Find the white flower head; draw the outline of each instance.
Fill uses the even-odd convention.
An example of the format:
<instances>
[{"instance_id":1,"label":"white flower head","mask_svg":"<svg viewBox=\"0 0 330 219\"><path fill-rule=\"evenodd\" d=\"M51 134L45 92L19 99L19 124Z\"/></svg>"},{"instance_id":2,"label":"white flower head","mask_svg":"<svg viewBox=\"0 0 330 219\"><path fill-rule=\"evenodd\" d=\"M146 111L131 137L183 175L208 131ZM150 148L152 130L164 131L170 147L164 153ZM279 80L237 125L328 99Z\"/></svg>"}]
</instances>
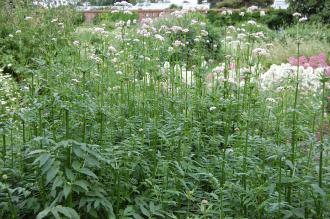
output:
<instances>
[{"instance_id":1,"label":"white flower head","mask_svg":"<svg viewBox=\"0 0 330 219\"><path fill-rule=\"evenodd\" d=\"M205 37L208 36L208 32L205 30L201 30L201 35Z\"/></svg>"},{"instance_id":2,"label":"white flower head","mask_svg":"<svg viewBox=\"0 0 330 219\"><path fill-rule=\"evenodd\" d=\"M166 39L164 37L158 34L155 34L155 38L160 41L164 41Z\"/></svg>"},{"instance_id":3,"label":"white flower head","mask_svg":"<svg viewBox=\"0 0 330 219\"><path fill-rule=\"evenodd\" d=\"M79 46L80 44L81 43L77 40L73 41L73 43L74 46Z\"/></svg>"},{"instance_id":4,"label":"white flower head","mask_svg":"<svg viewBox=\"0 0 330 219\"><path fill-rule=\"evenodd\" d=\"M262 48L255 48L252 52L254 55L259 56L267 56L268 54L267 50Z\"/></svg>"},{"instance_id":5,"label":"white flower head","mask_svg":"<svg viewBox=\"0 0 330 219\"><path fill-rule=\"evenodd\" d=\"M297 17L301 17L302 16L301 13L296 12L292 14L294 15L292 16Z\"/></svg>"},{"instance_id":6,"label":"white flower head","mask_svg":"<svg viewBox=\"0 0 330 219\"><path fill-rule=\"evenodd\" d=\"M217 108L214 106L213 106L209 108L210 113L211 112L216 110Z\"/></svg>"},{"instance_id":7,"label":"white flower head","mask_svg":"<svg viewBox=\"0 0 330 219\"><path fill-rule=\"evenodd\" d=\"M300 17L299 22L303 22L308 20L309 19L305 16L301 18Z\"/></svg>"},{"instance_id":8,"label":"white flower head","mask_svg":"<svg viewBox=\"0 0 330 219\"><path fill-rule=\"evenodd\" d=\"M247 23L251 25L256 25L257 24L256 21L252 20L249 20Z\"/></svg>"}]
</instances>

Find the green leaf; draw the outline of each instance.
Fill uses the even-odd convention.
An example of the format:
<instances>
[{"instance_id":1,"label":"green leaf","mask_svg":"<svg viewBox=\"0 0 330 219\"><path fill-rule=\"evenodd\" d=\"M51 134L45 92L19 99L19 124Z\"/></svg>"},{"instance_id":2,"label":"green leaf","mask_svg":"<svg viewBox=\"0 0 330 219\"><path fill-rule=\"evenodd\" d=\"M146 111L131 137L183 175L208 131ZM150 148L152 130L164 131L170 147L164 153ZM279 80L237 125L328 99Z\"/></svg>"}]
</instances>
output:
<instances>
[{"instance_id":1,"label":"green leaf","mask_svg":"<svg viewBox=\"0 0 330 219\"><path fill-rule=\"evenodd\" d=\"M140 209L143 214L148 217L151 217L150 212L142 205L140 205Z\"/></svg>"},{"instance_id":2,"label":"green leaf","mask_svg":"<svg viewBox=\"0 0 330 219\"><path fill-rule=\"evenodd\" d=\"M48 213L52 210L48 207L43 210L44 211L39 212L36 218L37 219L41 219L47 216L48 214Z\"/></svg>"},{"instance_id":3,"label":"green leaf","mask_svg":"<svg viewBox=\"0 0 330 219\"><path fill-rule=\"evenodd\" d=\"M86 168L81 168L79 171L79 172L91 177L95 178L96 180L98 178L90 169Z\"/></svg>"},{"instance_id":4,"label":"green leaf","mask_svg":"<svg viewBox=\"0 0 330 219\"><path fill-rule=\"evenodd\" d=\"M65 172L66 176L69 181L74 181L75 180L75 176L72 170L68 168L65 168Z\"/></svg>"},{"instance_id":5,"label":"green leaf","mask_svg":"<svg viewBox=\"0 0 330 219\"><path fill-rule=\"evenodd\" d=\"M44 149L37 149L39 150L35 150L31 152L27 155L30 155L28 156L41 153L45 153L47 151Z\"/></svg>"},{"instance_id":6,"label":"green leaf","mask_svg":"<svg viewBox=\"0 0 330 219\"><path fill-rule=\"evenodd\" d=\"M54 159L48 159L46 163L46 164L41 167L42 173L40 174L44 175L52 166L54 162Z\"/></svg>"},{"instance_id":7,"label":"green leaf","mask_svg":"<svg viewBox=\"0 0 330 219\"><path fill-rule=\"evenodd\" d=\"M143 217L142 217L138 214L137 213L133 213L133 215L134 219L143 219Z\"/></svg>"},{"instance_id":8,"label":"green leaf","mask_svg":"<svg viewBox=\"0 0 330 219\"><path fill-rule=\"evenodd\" d=\"M125 216L129 216L133 215L133 214L135 211L133 207L133 206L130 205L126 207L124 211L124 214Z\"/></svg>"},{"instance_id":9,"label":"green leaf","mask_svg":"<svg viewBox=\"0 0 330 219\"><path fill-rule=\"evenodd\" d=\"M84 158L86 153L80 148L78 147L74 147L73 149L73 153L78 157L80 158Z\"/></svg>"},{"instance_id":10,"label":"green leaf","mask_svg":"<svg viewBox=\"0 0 330 219\"><path fill-rule=\"evenodd\" d=\"M68 207L64 207L60 205L56 206L56 207L60 213L61 213L67 217L71 219L80 219L79 215L78 214L73 208Z\"/></svg>"},{"instance_id":11,"label":"green leaf","mask_svg":"<svg viewBox=\"0 0 330 219\"><path fill-rule=\"evenodd\" d=\"M51 180L55 179L54 178L57 174L59 170L59 166L55 165L53 165L49 170L47 173L46 180L46 186Z\"/></svg>"},{"instance_id":12,"label":"green leaf","mask_svg":"<svg viewBox=\"0 0 330 219\"><path fill-rule=\"evenodd\" d=\"M327 195L326 194L322 188L321 188L316 184L311 184L311 188L312 186L313 191L317 193L323 197Z\"/></svg>"},{"instance_id":13,"label":"green leaf","mask_svg":"<svg viewBox=\"0 0 330 219\"><path fill-rule=\"evenodd\" d=\"M56 208L52 208L51 212L55 218L56 219L61 219L61 218Z\"/></svg>"},{"instance_id":14,"label":"green leaf","mask_svg":"<svg viewBox=\"0 0 330 219\"><path fill-rule=\"evenodd\" d=\"M87 191L88 191L88 189L89 183L85 180L78 180L73 183L73 184L78 186L82 188Z\"/></svg>"},{"instance_id":15,"label":"green leaf","mask_svg":"<svg viewBox=\"0 0 330 219\"><path fill-rule=\"evenodd\" d=\"M297 217L295 218L299 218L304 219L305 217L304 213L304 209L302 208L296 208L294 209L293 210L293 214Z\"/></svg>"},{"instance_id":16,"label":"green leaf","mask_svg":"<svg viewBox=\"0 0 330 219\"><path fill-rule=\"evenodd\" d=\"M49 158L51 157L50 154L44 154L40 156L40 164L39 165L40 167L44 165Z\"/></svg>"},{"instance_id":17,"label":"green leaf","mask_svg":"<svg viewBox=\"0 0 330 219\"><path fill-rule=\"evenodd\" d=\"M60 187L63 183L63 181L61 177L59 176L57 176L54 181L52 186L52 190L54 190L58 187Z\"/></svg>"},{"instance_id":18,"label":"green leaf","mask_svg":"<svg viewBox=\"0 0 330 219\"><path fill-rule=\"evenodd\" d=\"M64 183L63 193L65 197L66 199L71 191L71 184L70 186L67 182L65 185Z\"/></svg>"},{"instance_id":19,"label":"green leaf","mask_svg":"<svg viewBox=\"0 0 330 219\"><path fill-rule=\"evenodd\" d=\"M50 157L50 154L46 153L41 154L37 159L34 159L36 160L32 163L35 164L38 162L39 162L39 166L41 167L42 166L47 162Z\"/></svg>"}]
</instances>

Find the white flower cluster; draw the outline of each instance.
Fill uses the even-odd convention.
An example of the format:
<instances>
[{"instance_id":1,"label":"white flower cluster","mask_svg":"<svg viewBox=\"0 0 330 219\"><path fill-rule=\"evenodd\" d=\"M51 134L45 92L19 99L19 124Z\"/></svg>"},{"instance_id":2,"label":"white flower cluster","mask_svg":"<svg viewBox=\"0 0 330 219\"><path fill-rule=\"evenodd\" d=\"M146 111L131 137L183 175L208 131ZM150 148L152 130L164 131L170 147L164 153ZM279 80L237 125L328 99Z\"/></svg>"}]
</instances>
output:
<instances>
[{"instance_id":1,"label":"white flower cluster","mask_svg":"<svg viewBox=\"0 0 330 219\"><path fill-rule=\"evenodd\" d=\"M273 64L268 71L261 75L260 79L261 81L261 88L264 90L273 90L280 86L286 86L290 84L290 82L294 81L296 77L297 70L297 66L293 66L288 63L283 63L280 65ZM325 69L321 68L314 69L310 67L307 68L301 67L299 69L299 78L300 88L302 91L309 92L307 91L315 92L319 91L322 85L320 81L321 77Z\"/></svg>"},{"instance_id":2,"label":"white flower cluster","mask_svg":"<svg viewBox=\"0 0 330 219\"><path fill-rule=\"evenodd\" d=\"M17 102L19 98L19 95L16 83L12 77L10 75L1 73L4 70L0 69L0 109L4 109L6 113L9 113L13 111L12 107L14 107ZM1 114L1 110L0 112Z\"/></svg>"}]
</instances>

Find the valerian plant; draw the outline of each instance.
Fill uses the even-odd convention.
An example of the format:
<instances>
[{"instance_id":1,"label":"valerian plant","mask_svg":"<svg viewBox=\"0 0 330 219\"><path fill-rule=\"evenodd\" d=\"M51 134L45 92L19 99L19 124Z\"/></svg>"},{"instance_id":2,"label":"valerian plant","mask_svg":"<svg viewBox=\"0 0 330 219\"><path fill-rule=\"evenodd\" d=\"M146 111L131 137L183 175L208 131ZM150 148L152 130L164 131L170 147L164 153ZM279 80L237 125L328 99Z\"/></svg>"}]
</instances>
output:
<instances>
[{"instance_id":1,"label":"valerian plant","mask_svg":"<svg viewBox=\"0 0 330 219\"><path fill-rule=\"evenodd\" d=\"M292 34L274 32L252 20L231 26L214 27L203 13L182 10L171 12L157 19L131 20L130 12L124 10L113 24L82 25L77 22L81 16L67 6L61 9L23 8L17 6L1 14L0 68L0 218L9 218L228 218L329 218L329 176L328 116L327 101L330 69L326 51L320 51L312 56L302 53L300 41L288 62L270 66L275 58L272 42L284 36L292 38ZM294 37L299 40L301 23L294 26L299 32ZM231 19L231 11L226 11L226 19Z\"/></svg>"}]
</instances>

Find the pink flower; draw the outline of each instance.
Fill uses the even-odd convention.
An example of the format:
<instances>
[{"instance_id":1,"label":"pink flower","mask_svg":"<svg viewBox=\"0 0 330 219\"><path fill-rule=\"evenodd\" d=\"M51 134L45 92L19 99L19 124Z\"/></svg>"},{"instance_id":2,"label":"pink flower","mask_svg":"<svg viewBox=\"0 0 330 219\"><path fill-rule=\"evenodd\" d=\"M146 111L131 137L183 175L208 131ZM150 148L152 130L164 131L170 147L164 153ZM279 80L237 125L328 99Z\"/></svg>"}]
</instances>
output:
<instances>
[{"instance_id":1,"label":"pink flower","mask_svg":"<svg viewBox=\"0 0 330 219\"><path fill-rule=\"evenodd\" d=\"M325 67L328 66L326 62L326 57L325 53L320 53L319 56L319 63L321 67Z\"/></svg>"},{"instance_id":2,"label":"pink flower","mask_svg":"<svg viewBox=\"0 0 330 219\"><path fill-rule=\"evenodd\" d=\"M311 56L309 59L309 64L312 68L316 69L315 68L319 67L319 57L317 56Z\"/></svg>"},{"instance_id":3,"label":"pink flower","mask_svg":"<svg viewBox=\"0 0 330 219\"><path fill-rule=\"evenodd\" d=\"M290 64L294 66L298 65L298 60L297 59L293 57L289 57L288 61L289 61Z\"/></svg>"},{"instance_id":4,"label":"pink flower","mask_svg":"<svg viewBox=\"0 0 330 219\"><path fill-rule=\"evenodd\" d=\"M309 63L307 62L303 64L303 67L306 68L310 67Z\"/></svg>"},{"instance_id":5,"label":"pink flower","mask_svg":"<svg viewBox=\"0 0 330 219\"><path fill-rule=\"evenodd\" d=\"M301 56L300 58L299 56L299 64L302 65L303 65L308 62L307 58L305 56Z\"/></svg>"}]
</instances>

